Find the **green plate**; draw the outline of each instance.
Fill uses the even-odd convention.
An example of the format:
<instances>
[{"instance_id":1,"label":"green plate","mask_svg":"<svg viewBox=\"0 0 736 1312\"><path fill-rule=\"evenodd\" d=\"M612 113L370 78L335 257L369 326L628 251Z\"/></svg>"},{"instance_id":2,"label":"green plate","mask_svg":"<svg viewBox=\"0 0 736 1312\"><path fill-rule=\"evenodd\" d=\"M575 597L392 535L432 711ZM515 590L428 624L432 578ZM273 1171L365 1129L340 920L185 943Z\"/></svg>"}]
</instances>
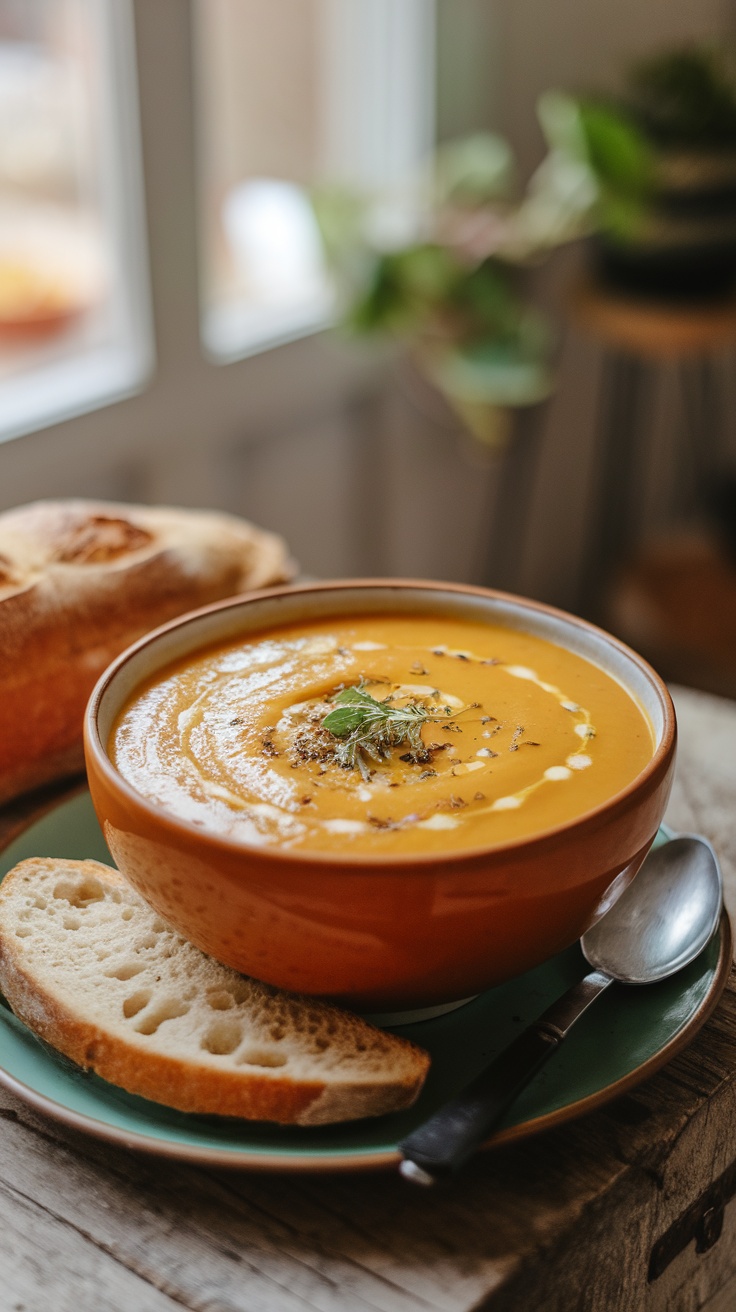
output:
<instances>
[{"instance_id":1,"label":"green plate","mask_svg":"<svg viewBox=\"0 0 736 1312\"><path fill-rule=\"evenodd\" d=\"M0 1003L0 1082L42 1111L74 1127L127 1146L187 1160L254 1169L318 1171L383 1167L398 1161L397 1142L468 1081L535 1016L585 972L584 959L575 946L536 969L486 993L453 1012L401 1028L400 1032L430 1051L433 1065L419 1102L408 1112L326 1128L295 1128L179 1113L122 1091L79 1069L46 1047ZM666 982L644 988L613 986L580 1021L560 1051L518 1099L489 1143L528 1135L585 1112L643 1080L688 1042L713 1009L728 979L731 957L730 927L725 915L718 933L694 964ZM0 856L0 879L17 861L33 856L93 858L112 863L86 791L56 806L11 843Z\"/></svg>"}]
</instances>

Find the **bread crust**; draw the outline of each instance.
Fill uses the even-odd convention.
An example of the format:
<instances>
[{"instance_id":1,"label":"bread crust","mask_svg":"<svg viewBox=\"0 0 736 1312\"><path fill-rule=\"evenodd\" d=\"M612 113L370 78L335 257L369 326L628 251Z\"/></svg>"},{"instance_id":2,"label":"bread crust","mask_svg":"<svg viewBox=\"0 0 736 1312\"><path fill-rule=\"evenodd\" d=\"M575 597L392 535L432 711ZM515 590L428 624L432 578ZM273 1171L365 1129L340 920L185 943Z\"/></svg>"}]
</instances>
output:
<instances>
[{"instance_id":1,"label":"bread crust","mask_svg":"<svg viewBox=\"0 0 736 1312\"><path fill-rule=\"evenodd\" d=\"M108 891L120 890L128 904L143 905L150 921L157 919L120 873L95 861L65 861L41 858L22 862L7 874L0 890L0 988L15 1014L40 1038L81 1067L132 1093L184 1112L220 1115L308 1126L388 1113L412 1105L419 1093L429 1065L427 1054L408 1041L392 1036L380 1036L387 1053L396 1053L396 1073L390 1073L388 1056L379 1078L307 1078L286 1073L284 1069L218 1069L211 1061L198 1064L157 1050L114 1019L106 1028L97 1023L60 988L53 992L43 977L47 973L27 939L16 934L20 921L18 907L24 895L41 885L38 876L55 875L98 879ZM276 1007L280 999L337 1027L337 1042L349 1047L352 1040L369 1041L379 1033L360 1019L326 1004L268 989ZM212 962L223 978L243 978ZM69 961L73 965L74 935L69 932ZM187 950L208 961L200 952L187 944Z\"/></svg>"},{"instance_id":2,"label":"bread crust","mask_svg":"<svg viewBox=\"0 0 736 1312\"><path fill-rule=\"evenodd\" d=\"M226 514L75 500L59 502L39 502L0 514L0 743L0 803L51 780L74 772L82 766L82 721L85 704L99 675L120 652L148 631L186 611L249 590L288 580L294 573L283 540Z\"/></svg>"}]
</instances>

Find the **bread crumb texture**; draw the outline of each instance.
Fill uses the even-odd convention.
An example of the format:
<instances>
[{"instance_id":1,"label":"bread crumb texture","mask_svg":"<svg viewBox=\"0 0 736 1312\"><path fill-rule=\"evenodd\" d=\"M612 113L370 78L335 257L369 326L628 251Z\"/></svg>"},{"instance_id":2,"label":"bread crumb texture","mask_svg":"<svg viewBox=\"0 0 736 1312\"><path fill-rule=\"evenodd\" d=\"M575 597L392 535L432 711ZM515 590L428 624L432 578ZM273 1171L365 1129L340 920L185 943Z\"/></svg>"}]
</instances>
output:
<instances>
[{"instance_id":1,"label":"bread crumb texture","mask_svg":"<svg viewBox=\"0 0 736 1312\"><path fill-rule=\"evenodd\" d=\"M429 1065L428 1055L409 1042L383 1032L341 1009L282 991L239 974L208 957L170 928L117 871L96 862L37 858L19 863L0 885L0 986L13 1009L38 1035L78 1063L130 1091L179 1109L309 1125L380 1114L410 1105L419 1092Z\"/></svg>"}]
</instances>

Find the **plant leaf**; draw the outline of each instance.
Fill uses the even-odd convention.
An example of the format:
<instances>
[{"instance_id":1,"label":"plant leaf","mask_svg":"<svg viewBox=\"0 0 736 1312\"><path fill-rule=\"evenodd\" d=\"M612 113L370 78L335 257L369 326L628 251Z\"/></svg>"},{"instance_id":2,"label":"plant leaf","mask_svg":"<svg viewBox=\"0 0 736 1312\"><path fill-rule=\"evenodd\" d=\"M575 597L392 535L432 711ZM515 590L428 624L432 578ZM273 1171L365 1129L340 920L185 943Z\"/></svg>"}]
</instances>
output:
<instances>
[{"instance_id":1,"label":"plant leaf","mask_svg":"<svg viewBox=\"0 0 736 1312\"><path fill-rule=\"evenodd\" d=\"M328 714L322 722L322 726L327 729L335 736L340 738L346 736L360 727L365 717L362 708L348 706L346 707L338 707Z\"/></svg>"}]
</instances>

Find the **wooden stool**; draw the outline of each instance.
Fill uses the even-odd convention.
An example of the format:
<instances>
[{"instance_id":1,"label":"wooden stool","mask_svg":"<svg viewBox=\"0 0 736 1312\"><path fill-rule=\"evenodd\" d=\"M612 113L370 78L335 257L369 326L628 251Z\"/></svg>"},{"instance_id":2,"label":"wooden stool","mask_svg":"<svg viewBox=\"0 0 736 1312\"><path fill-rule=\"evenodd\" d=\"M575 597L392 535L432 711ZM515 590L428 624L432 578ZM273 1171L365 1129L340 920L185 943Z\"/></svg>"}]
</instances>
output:
<instances>
[{"instance_id":1,"label":"wooden stool","mask_svg":"<svg viewBox=\"0 0 736 1312\"><path fill-rule=\"evenodd\" d=\"M590 283L580 287L571 300L572 317L577 326L603 343L605 349L596 440L594 506L581 589L580 610L592 619L601 619L605 585L631 549L635 534L633 491L637 459L646 437L647 410L658 365L675 362L678 372L691 473L693 506L702 506L708 486L719 470L723 414L714 364L714 355L736 345L736 296L724 301L684 305L633 299Z\"/></svg>"}]
</instances>

